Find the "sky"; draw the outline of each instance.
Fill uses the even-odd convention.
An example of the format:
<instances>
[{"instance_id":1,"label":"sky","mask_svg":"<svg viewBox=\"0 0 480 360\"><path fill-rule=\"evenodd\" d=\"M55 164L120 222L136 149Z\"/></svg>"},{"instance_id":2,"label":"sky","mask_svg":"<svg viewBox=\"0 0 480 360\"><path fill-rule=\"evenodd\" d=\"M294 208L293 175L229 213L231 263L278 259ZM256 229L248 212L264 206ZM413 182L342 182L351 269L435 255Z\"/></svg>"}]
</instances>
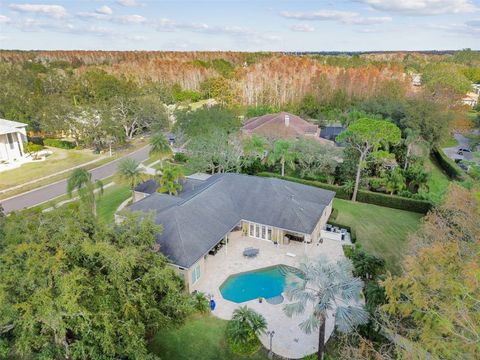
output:
<instances>
[{"instance_id":1,"label":"sky","mask_svg":"<svg viewBox=\"0 0 480 360\"><path fill-rule=\"evenodd\" d=\"M218 1L196 0L191 1L141 0L76 0L60 1L40 0L16 1L0 0L0 49L45 50L163 50L185 51L190 50L257 51L371 51L394 50L450 50L467 48L480 49L480 0L366 0L308 1L228 0Z\"/></svg>"}]
</instances>

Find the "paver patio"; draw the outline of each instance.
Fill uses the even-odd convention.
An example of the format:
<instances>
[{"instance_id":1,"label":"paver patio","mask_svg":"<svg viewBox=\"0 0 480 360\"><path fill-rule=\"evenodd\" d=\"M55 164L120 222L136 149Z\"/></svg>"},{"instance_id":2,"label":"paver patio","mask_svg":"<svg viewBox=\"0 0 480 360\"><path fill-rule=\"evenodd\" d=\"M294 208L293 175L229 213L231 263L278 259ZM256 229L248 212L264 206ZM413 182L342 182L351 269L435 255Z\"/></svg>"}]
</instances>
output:
<instances>
[{"instance_id":1,"label":"paver patio","mask_svg":"<svg viewBox=\"0 0 480 360\"><path fill-rule=\"evenodd\" d=\"M235 303L223 298L220 291L220 286L230 275L281 264L290 266L297 267L303 258L307 257L311 258L323 254L330 260L335 260L344 256L341 242L331 240L324 240L322 244L307 244L292 242L288 245L276 245L271 242L243 236L241 231L230 233L228 244L221 249L215 256L208 256L204 272L198 282L194 284L193 289L212 296L216 303L216 308L212 313L219 318L230 320L234 310L238 307L246 305L263 315L267 321L269 330L275 330L272 348L273 352L283 357L295 359L316 352L318 348L318 332L307 335L298 326L308 315L308 311L304 314L290 318L285 315L282 307L289 301L285 298L283 304L275 305L270 304L265 301L261 303L256 299L241 303ZM245 258L242 253L246 247L252 247L260 249L259 254L254 258ZM326 329L326 339L331 336L334 326L334 318L330 315L327 320ZM269 339L265 334L259 338L265 347L269 349ZM296 255L294 257L287 255L287 253Z\"/></svg>"}]
</instances>

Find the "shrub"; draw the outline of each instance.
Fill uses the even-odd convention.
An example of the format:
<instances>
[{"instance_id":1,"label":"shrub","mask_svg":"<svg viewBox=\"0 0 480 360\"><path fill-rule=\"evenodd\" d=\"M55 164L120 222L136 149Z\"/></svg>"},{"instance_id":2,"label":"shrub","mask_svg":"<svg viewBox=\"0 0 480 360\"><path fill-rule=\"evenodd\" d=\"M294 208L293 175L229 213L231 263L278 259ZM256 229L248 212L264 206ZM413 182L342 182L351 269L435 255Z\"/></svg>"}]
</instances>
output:
<instances>
[{"instance_id":1,"label":"shrub","mask_svg":"<svg viewBox=\"0 0 480 360\"><path fill-rule=\"evenodd\" d=\"M44 139L43 142L45 146L54 147L64 149L74 149L76 146L74 142L57 139Z\"/></svg>"},{"instance_id":2,"label":"shrub","mask_svg":"<svg viewBox=\"0 0 480 360\"><path fill-rule=\"evenodd\" d=\"M28 153L35 153L40 151L45 148L41 145L30 142L28 142L25 146L25 151Z\"/></svg>"},{"instance_id":3,"label":"shrub","mask_svg":"<svg viewBox=\"0 0 480 360\"><path fill-rule=\"evenodd\" d=\"M226 330L227 339L233 352L239 353L244 355L251 354L257 350L258 350L260 343L258 339L258 336L266 331L267 327L267 323L265 319L262 315L247 307L243 306L234 310L232 318L228 323Z\"/></svg>"},{"instance_id":4,"label":"shrub","mask_svg":"<svg viewBox=\"0 0 480 360\"><path fill-rule=\"evenodd\" d=\"M188 161L188 156L186 154L179 152L174 154L174 161L184 163Z\"/></svg>"},{"instance_id":5,"label":"shrub","mask_svg":"<svg viewBox=\"0 0 480 360\"><path fill-rule=\"evenodd\" d=\"M432 150L432 154L441 168L446 172L448 176L454 179L463 180L465 179L464 175L462 171L451 159L447 157L441 149L435 147Z\"/></svg>"},{"instance_id":6,"label":"shrub","mask_svg":"<svg viewBox=\"0 0 480 360\"><path fill-rule=\"evenodd\" d=\"M209 301L203 292L197 292L191 296L190 301L191 299L191 304L194 310L201 313L206 313L210 310Z\"/></svg>"},{"instance_id":7,"label":"shrub","mask_svg":"<svg viewBox=\"0 0 480 360\"><path fill-rule=\"evenodd\" d=\"M382 194L360 189L357 195L357 201L381 206L426 214L432 207L432 203L430 201L407 198L393 195ZM295 178L287 176L283 177L277 174L266 172L257 173L257 176L280 178L286 180L329 190L336 192L336 198L350 200L350 196L341 186L322 183L320 182Z\"/></svg>"}]
</instances>

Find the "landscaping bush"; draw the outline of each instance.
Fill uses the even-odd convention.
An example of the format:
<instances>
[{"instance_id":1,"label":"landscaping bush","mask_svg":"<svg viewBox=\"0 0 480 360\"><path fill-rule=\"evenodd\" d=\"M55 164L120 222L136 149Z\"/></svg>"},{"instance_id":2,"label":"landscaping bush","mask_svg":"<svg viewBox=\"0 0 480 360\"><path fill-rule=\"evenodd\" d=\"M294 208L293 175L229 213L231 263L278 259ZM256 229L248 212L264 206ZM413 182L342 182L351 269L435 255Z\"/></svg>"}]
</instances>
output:
<instances>
[{"instance_id":1,"label":"landscaping bush","mask_svg":"<svg viewBox=\"0 0 480 360\"><path fill-rule=\"evenodd\" d=\"M74 142L57 139L44 139L43 142L45 146L54 147L64 149L74 149L76 146Z\"/></svg>"},{"instance_id":2,"label":"landscaping bush","mask_svg":"<svg viewBox=\"0 0 480 360\"><path fill-rule=\"evenodd\" d=\"M176 153L175 153L174 157L174 161L183 163L187 162L188 158L189 157L185 154L180 152Z\"/></svg>"},{"instance_id":3,"label":"landscaping bush","mask_svg":"<svg viewBox=\"0 0 480 360\"><path fill-rule=\"evenodd\" d=\"M432 154L435 159L441 168L446 172L448 176L454 179L463 180L465 179L464 175L461 169L449 158L445 154L441 149L435 147L432 150Z\"/></svg>"},{"instance_id":4,"label":"landscaping bush","mask_svg":"<svg viewBox=\"0 0 480 360\"><path fill-rule=\"evenodd\" d=\"M392 208L409 211L426 214L432 207L433 205L430 201L426 200L421 200L410 198L406 198L398 196L378 193L374 193L369 191L363 190L359 190L357 196L357 201Z\"/></svg>"},{"instance_id":5,"label":"landscaping bush","mask_svg":"<svg viewBox=\"0 0 480 360\"><path fill-rule=\"evenodd\" d=\"M409 211L425 214L432 208L432 202L425 200L421 200L397 196L371 192L371 191L360 189L357 194L357 201L386 207ZM350 195L341 186L322 183L317 181L305 180L287 176L283 177L277 174L266 172L261 172L256 175L259 176L280 178L286 180L329 190L336 192L336 198L350 200Z\"/></svg>"},{"instance_id":6,"label":"landscaping bush","mask_svg":"<svg viewBox=\"0 0 480 360\"><path fill-rule=\"evenodd\" d=\"M192 294L190 300L194 311L202 313L207 313L210 309L209 301L203 292L197 292L194 294Z\"/></svg>"}]
</instances>

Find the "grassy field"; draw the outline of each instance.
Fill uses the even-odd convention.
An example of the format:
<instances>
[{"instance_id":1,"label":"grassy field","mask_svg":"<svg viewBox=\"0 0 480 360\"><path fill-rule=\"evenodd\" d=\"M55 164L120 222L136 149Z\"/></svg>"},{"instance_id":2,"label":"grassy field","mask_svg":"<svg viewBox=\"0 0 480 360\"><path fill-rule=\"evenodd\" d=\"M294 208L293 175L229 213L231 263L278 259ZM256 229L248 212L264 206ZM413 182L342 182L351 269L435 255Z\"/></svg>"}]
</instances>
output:
<instances>
[{"instance_id":1,"label":"grassy field","mask_svg":"<svg viewBox=\"0 0 480 360\"><path fill-rule=\"evenodd\" d=\"M227 322L210 315L202 316L196 315L179 328L168 330L161 330L154 338L150 345L150 350L164 359L177 360L239 360L243 359L256 360L266 360L267 356L266 351L262 348L256 354L246 357L236 355L231 353L226 342L225 334L225 330Z\"/></svg>"},{"instance_id":2,"label":"grassy field","mask_svg":"<svg viewBox=\"0 0 480 360\"><path fill-rule=\"evenodd\" d=\"M448 189L449 183L450 185L450 180L446 174L442 170L436 162L429 158L425 165L427 170L430 172L430 177L428 181L427 185L429 189L429 195L431 200L436 204L441 203Z\"/></svg>"},{"instance_id":3,"label":"grassy field","mask_svg":"<svg viewBox=\"0 0 480 360\"><path fill-rule=\"evenodd\" d=\"M112 223L114 219L114 214L117 208L127 199L131 196L131 191L127 186L115 184L105 190L103 195L97 199L97 215L100 221L104 223Z\"/></svg>"},{"instance_id":4,"label":"grassy field","mask_svg":"<svg viewBox=\"0 0 480 360\"><path fill-rule=\"evenodd\" d=\"M357 242L367 251L382 257L386 260L387 268L396 274L400 269L400 264L403 257L404 249L408 234L416 230L420 222L421 214L362 203L355 203L346 200L334 199L334 206L339 212L336 222L351 226L355 229L357 236Z\"/></svg>"},{"instance_id":5,"label":"grassy field","mask_svg":"<svg viewBox=\"0 0 480 360\"><path fill-rule=\"evenodd\" d=\"M67 150L56 148L48 148L53 153L44 161L27 163L16 169L2 172L0 178L0 190L8 188L61 171L96 159L101 159L100 155L93 154L92 150Z\"/></svg>"}]
</instances>

